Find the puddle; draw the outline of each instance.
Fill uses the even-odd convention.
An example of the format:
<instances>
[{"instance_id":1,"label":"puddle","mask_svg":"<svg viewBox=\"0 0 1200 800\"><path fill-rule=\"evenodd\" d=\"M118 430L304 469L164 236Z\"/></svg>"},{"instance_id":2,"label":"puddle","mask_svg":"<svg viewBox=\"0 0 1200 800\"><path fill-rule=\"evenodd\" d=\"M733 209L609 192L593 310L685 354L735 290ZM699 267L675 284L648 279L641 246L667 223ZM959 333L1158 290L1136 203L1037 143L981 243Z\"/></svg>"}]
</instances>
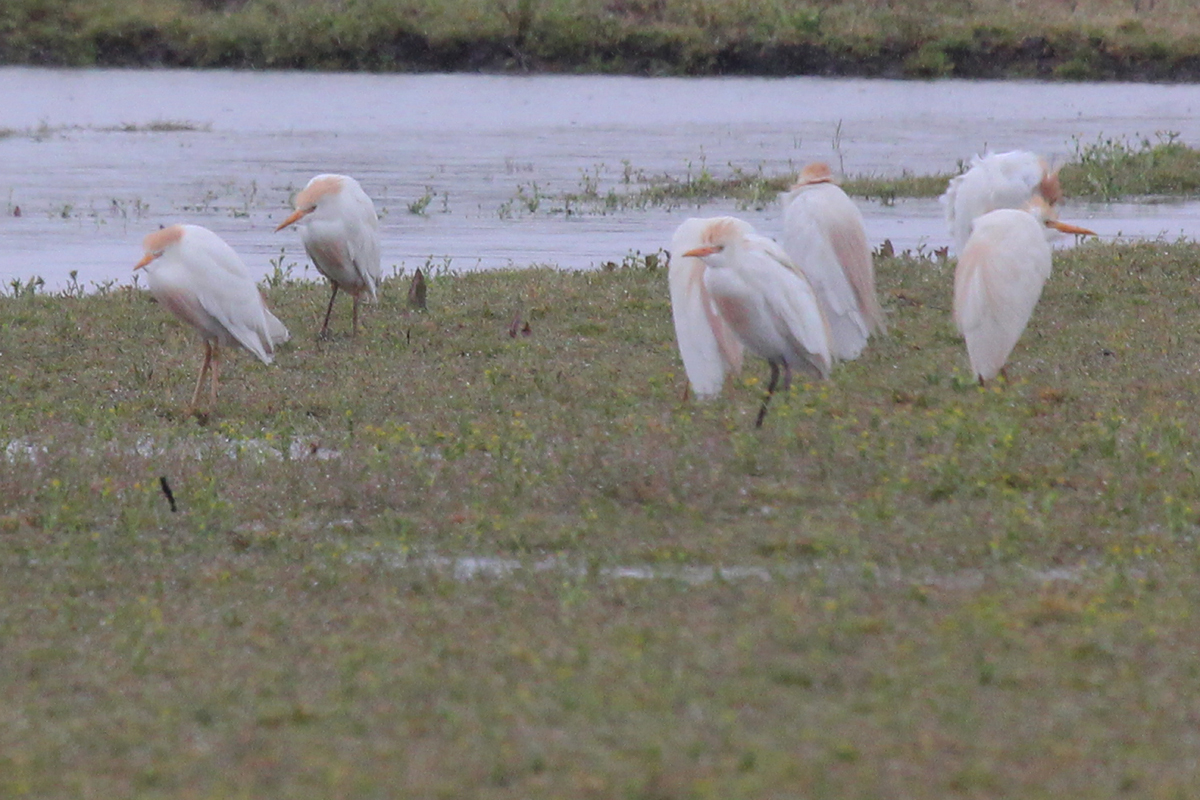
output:
<instances>
[{"instance_id":1,"label":"puddle","mask_svg":"<svg viewBox=\"0 0 1200 800\"><path fill-rule=\"evenodd\" d=\"M550 572L574 579L594 576L604 580L666 580L692 585L703 585L718 581L736 582L749 581L769 582L811 577L835 584L871 582L886 585L907 585L954 590L972 590L982 587L989 575L982 570L963 570L941 573L930 570L883 569L870 565L815 561L791 562L769 566L749 565L683 565L633 564L594 568L568 558L552 556L530 561L511 558L480 556L415 556L405 552L372 550L352 552L345 557L350 564L374 564L398 571L430 572L460 581L512 579L523 573L534 574ZM1091 565L1042 569L1021 567L1016 574L1024 580L1039 584L1080 582L1098 567Z\"/></svg>"},{"instance_id":2,"label":"puddle","mask_svg":"<svg viewBox=\"0 0 1200 800\"><path fill-rule=\"evenodd\" d=\"M112 444L107 450L123 455L149 458L167 455L198 459L215 456L231 459L247 459L260 461L305 460L323 461L342 458L340 451L322 446L315 437L297 437L289 442L269 441L261 439L235 439L219 436L207 439L197 438L181 439L165 444L151 437L145 437L130 445ZM19 438L8 441L0 451L2 458L10 463L38 463L52 452L48 446L32 439ZM95 455L101 448L85 448L76 451L86 455Z\"/></svg>"},{"instance_id":3,"label":"puddle","mask_svg":"<svg viewBox=\"0 0 1200 800\"><path fill-rule=\"evenodd\" d=\"M594 184L600 193L624 190L625 169L678 176L706 167L718 176L738 167L777 173L820 158L852 174L949 171L982 149L1035 149L1061 162L1082 142L1174 131L1192 145L1200 144L1200 86L1180 85L729 78L684 79L583 76L394 75L170 70L62 70L0 67L6 102L0 108L0 129L20 131L0 140L0 287L38 275L51 291L65 288L73 271L83 287L129 281L145 232L180 221L207 225L229 241L259 278L291 264L295 276L314 278L295 231L273 232L288 210L288 197L317 172L343 172L357 176L381 210L385 271L435 264L465 270L545 263L583 269L664 247L672 230L685 216L736 213L773 236L781 219L773 203L761 211L719 202L700 208L569 215L524 210L516 194L555 196ZM1153 205L1068 205L1063 216L1109 236L1195 238L1200 232L1200 203ZM940 208L934 201L904 201L891 206L863 204L872 244L890 239L898 250L949 243ZM428 195L423 215L408 211Z\"/></svg>"}]
</instances>

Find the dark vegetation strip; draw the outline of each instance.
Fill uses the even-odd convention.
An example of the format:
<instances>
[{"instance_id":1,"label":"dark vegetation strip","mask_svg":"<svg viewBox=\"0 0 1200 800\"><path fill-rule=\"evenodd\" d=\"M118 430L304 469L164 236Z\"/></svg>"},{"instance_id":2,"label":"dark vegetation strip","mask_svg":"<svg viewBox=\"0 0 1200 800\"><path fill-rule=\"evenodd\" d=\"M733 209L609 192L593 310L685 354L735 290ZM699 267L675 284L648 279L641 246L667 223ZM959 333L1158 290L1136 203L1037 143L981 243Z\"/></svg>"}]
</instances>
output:
<instances>
[{"instance_id":1,"label":"dark vegetation strip","mask_svg":"<svg viewBox=\"0 0 1200 800\"><path fill-rule=\"evenodd\" d=\"M1200 78L1200 40L1179 25L1171 3L1121 5L1097 1L1097 11L1040 9L1040 18L1014 16L1010 5L985 2L949 7L935 0L904 3L902 8L861 3L680 3L673 0L614 0L605 4L578 0L497 0L490 2L411 3L256 0L178 0L152 4L143 0L7 0L0 8L0 63L67 66L154 66L397 71L549 71L636 74L846 75L927 78L931 77L1097 79L1191 81Z\"/></svg>"}]
</instances>

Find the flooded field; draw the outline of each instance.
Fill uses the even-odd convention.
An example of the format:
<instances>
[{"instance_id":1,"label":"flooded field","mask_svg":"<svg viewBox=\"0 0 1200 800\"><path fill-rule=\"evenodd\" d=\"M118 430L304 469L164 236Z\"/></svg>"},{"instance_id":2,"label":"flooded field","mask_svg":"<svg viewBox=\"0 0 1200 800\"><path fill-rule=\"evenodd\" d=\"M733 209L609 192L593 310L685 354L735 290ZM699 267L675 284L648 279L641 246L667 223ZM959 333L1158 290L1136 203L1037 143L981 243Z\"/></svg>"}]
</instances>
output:
<instances>
[{"instance_id":1,"label":"flooded field","mask_svg":"<svg viewBox=\"0 0 1200 800\"><path fill-rule=\"evenodd\" d=\"M848 79L660 79L558 76L402 75L27 69L0 69L5 98L0 116L0 283L42 276L50 288L61 288L74 275L84 287L128 279L145 232L180 220L209 226L229 241L259 276L290 265L294 275L312 275L295 232L272 232L289 209L289 196L319 171L356 175L381 210L385 272L431 264L466 270L545 263L581 269L664 247L672 228L688 215L737 212L771 235L780 227L774 203L618 211L562 206L563 193L636 189L638 175L729 174L734 168L778 174L818 158L854 175L946 172L982 149L1034 149L1061 163L1082 143L1173 131L1189 144L1200 142L1200 87L1120 84L1047 84L1032 82L901 82ZM1069 204L1064 215L1109 237L1197 237L1200 203ZM862 204L873 243L890 239L897 249L941 246L949 242L936 200Z\"/></svg>"}]
</instances>

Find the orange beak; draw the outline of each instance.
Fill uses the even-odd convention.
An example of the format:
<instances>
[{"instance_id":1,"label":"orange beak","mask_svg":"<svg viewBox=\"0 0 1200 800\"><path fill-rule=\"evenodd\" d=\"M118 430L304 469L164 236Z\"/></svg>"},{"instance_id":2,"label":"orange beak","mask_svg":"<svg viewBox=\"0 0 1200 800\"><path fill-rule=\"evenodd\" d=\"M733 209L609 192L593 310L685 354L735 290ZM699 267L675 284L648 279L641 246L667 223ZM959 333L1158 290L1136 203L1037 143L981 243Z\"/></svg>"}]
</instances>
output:
<instances>
[{"instance_id":1,"label":"orange beak","mask_svg":"<svg viewBox=\"0 0 1200 800\"><path fill-rule=\"evenodd\" d=\"M146 253L142 259L134 266L134 270L140 269L145 267L158 257L159 254L153 253Z\"/></svg>"},{"instance_id":2,"label":"orange beak","mask_svg":"<svg viewBox=\"0 0 1200 800\"><path fill-rule=\"evenodd\" d=\"M276 228L276 232L296 222L305 216L310 211L303 209L297 209L289 216Z\"/></svg>"},{"instance_id":3,"label":"orange beak","mask_svg":"<svg viewBox=\"0 0 1200 800\"><path fill-rule=\"evenodd\" d=\"M1094 231L1066 223L1060 222L1056 221L1048 221L1047 225L1061 232L1078 235L1098 235Z\"/></svg>"},{"instance_id":4,"label":"orange beak","mask_svg":"<svg viewBox=\"0 0 1200 800\"><path fill-rule=\"evenodd\" d=\"M699 258L719 252L719 248L715 246L704 246L692 249L682 254L683 257L695 257Z\"/></svg>"}]
</instances>

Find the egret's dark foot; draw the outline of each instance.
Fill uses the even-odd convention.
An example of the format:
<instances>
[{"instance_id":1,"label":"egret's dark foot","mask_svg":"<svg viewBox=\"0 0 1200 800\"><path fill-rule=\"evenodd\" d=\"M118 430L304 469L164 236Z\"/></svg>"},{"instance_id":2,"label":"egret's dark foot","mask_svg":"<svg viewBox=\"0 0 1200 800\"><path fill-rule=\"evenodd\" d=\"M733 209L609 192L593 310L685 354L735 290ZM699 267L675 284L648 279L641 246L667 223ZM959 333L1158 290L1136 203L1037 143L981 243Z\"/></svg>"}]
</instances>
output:
<instances>
[{"instance_id":1,"label":"egret's dark foot","mask_svg":"<svg viewBox=\"0 0 1200 800\"><path fill-rule=\"evenodd\" d=\"M756 429L761 428L768 409L768 404L767 400L764 400L760 408L760 410L757 416L755 425Z\"/></svg>"}]
</instances>

